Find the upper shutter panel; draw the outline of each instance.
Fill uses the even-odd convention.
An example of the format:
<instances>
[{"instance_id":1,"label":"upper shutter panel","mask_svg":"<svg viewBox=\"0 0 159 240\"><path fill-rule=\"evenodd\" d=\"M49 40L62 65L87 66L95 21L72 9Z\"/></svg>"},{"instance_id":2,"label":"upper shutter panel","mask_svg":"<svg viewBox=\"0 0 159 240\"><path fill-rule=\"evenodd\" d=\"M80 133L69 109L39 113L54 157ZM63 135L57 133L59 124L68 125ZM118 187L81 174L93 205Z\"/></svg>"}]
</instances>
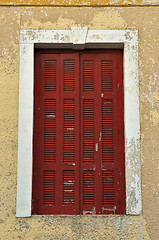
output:
<instances>
[{"instance_id":1,"label":"upper shutter panel","mask_svg":"<svg viewBox=\"0 0 159 240\"><path fill-rule=\"evenodd\" d=\"M46 60L45 63L45 91L56 91L56 64L57 64L56 60Z\"/></svg>"},{"instance_id":2,"label":"upper shutter panel","mask_svg":"<svg viewBox=\"0 0 159 240\"><path fill-rule=\"evenodd\" d=\"M86 92L93 92L94 90L94 61L92 60L84 60L83 63L83 91Z\"/></svg>"},{"instance_id":3,"label":"upper shutter panel","mask_svg":"<svg viewBox=\"0 0 159 240\"><path fill-rule=\"evenodd\" d=\"M110 60L102 60L101 63L101 70L102 86L102 92L112 92L113 90L113 85L112 76L113 72L111 71L113 71L112 66L112 61Z\"/></svg>"},{"instance_id":4,"label":"upper shutter panel","mask_svg":"<svg viewBox=\"0 0 159 240\"><path fill-rule=\"evenodd\" d=\"M64 91L74 91L75 89L75 61L72 59L68 60L64 60L63 65L64 63Z\"/></svg>"}]
</instances>

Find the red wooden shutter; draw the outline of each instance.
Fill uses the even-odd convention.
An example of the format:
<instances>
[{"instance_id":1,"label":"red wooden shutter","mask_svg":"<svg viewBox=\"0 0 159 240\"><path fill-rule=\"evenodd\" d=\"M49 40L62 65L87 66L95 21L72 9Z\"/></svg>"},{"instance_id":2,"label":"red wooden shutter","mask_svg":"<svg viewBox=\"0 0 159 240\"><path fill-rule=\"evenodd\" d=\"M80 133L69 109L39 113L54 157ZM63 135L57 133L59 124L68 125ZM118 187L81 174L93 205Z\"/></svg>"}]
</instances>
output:
<instances>
[{"instance_id":1,"label":"red wooden shutter","mask_svg":"<svg viewBox=\"0 0 159 240\"><path fill-rule=\"evenodd\" d=\"M33 214L124 214L125 208L124 140L124 109L122 71L122 51L118 50L101 51L84 51L77 53L47 54L40 50L35 56L35 74L34 129L34 155L33 178Z\"/></svg>"},{"instance_id":2,"label":"red wooden shutter","mask_svg":"<svg viewBox=\"0 0 159 240\"><path fill-rule=\"evenodd\" d=\"M63 54L60 56L61 60L60 87L60 127L59 136L60 136L58 145L61 162L58 166L60 172L61 180L59 177L59 193L62 196L61 201L62 210L61 208L60 213L69 214L79 214L79 56L76 52L75 54Z\"/></svg>"},{"instance_id":3,"label":"red wooden shutter","mask_svg":"<svg viewBox=\"0 0 159 240\"><path fill-rule=\"evenodd\" d=\"M113 52L109 51L104 54L89 54L89 53L81 55L81 117L82 115L81 124L81 202L81 214L105 214L124 213L125 206L124 177L124 147L123 124L123 107L122 76L121 72L122 68L122 55L120 51Z\"/></svg>"},{"instance_id":4,"label":"red wooden shutter","mask_svg":"<svg viewBox=\"0 0 159 240\"><path fill-rule=\"evenodd\" d=\"M36 77L35 89L35 119L34 136L39 135L34 140L34 163L33 200L33 212L36 214L77 214L79 211L79 59L78 54L41 54L40 60L41 62L41 66L37 65L39 76Z\"/></svg>"}]
</instances>

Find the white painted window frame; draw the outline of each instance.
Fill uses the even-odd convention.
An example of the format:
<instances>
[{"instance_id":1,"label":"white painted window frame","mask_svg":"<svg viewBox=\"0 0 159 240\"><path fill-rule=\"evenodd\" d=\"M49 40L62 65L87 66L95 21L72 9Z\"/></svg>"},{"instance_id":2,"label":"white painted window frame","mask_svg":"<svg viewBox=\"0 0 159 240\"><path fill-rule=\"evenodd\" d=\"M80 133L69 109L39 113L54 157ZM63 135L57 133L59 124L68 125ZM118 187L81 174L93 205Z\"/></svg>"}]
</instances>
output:
<instances>
[{"instance_id":1,"label":"white painted window frame","mask_svg":"<svg viewBox=\"0 0 159 240\"><path fill-rule=\"evenodd\" d=\"M31 217L32 187L33 143L33 104L34 96L33 92L34 86L34 47L67 48L79 49L90 48L119 48L123 47L124 55L124 100L125 144L125 158L126 180L126 214L136 215L141 214L142 210L141 189L140 143L140 129L139 106L139 89L138 66L138 30L90 30L86 27L73 27L69 30L21 30L20 35L20 69L19 92L19 115L18 138L18 162L17 185L17 198L16 217Z\"/></svg>"}]
</instances>

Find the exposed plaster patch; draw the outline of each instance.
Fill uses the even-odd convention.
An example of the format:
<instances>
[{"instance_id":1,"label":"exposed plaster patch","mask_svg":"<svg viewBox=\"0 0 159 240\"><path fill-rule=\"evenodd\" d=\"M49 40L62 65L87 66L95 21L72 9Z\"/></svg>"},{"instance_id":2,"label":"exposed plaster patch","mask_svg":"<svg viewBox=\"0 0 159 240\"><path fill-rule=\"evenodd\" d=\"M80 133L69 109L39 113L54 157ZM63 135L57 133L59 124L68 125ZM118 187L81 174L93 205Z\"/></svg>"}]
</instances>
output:
<instances>
[{"instance_id":1,"label":"exposed plaster patch","mask_svg":"<svg viewBox=\"0 0 159 240\"><path fill-rule=\"evenodd\" d=\"M35 19L33 19L31 20L31 24L28 24L28 22L25 22L21 28L22 29L67 29L71 27L69 26L75 26L77 25L74 20L68 19L70 18L65 18L61 16L57 19L58 20L54 22L50 21L42 22Z\"/></svg>"},{"instance_id":2,"label":"exposed plaster patch","mask_svg":"<svg viewBox=\"0 0 159 240\"><path fill-rule=\"evenodd\" d=\"M159 102L159 93L155 93L157 94L152 94L151 97L152 101L157 102L158 102L158 105L159 103L158 100Z\"/></svg>"},{"instance_id":3,"label":"exposed plaster patch","mask_svg":"<svg viewBox=\"0 0 159 240\"><path fill-rule=\"evenodd\" d=\"M152 111L151 112L151 121L154 126L157 126L155 125L159 124L159 113L156 109Z\"/></svg>"},{"instance_id":4,"label":"exposed plaster patch","mask_svg":"<svg viewBox=\"0 0 159 240\"><path fill-rule=\"evenodd\" d=\"M90 29L94 28L99 29L113 29L126 27L126 22L125 24L124 20L118 12L119 11L109 10L105 10L104 12L100 12L100 13L94 15L93 18L90 23Z\"/></svg>"},{"instance_id":5,"label":"exposed plaster patch","mask_svg":"<svg viewBox=\"0 0 159 240\"><path fill-rule=\"evenodd\" d=\"M140 153L138 150L138 147L136 146L136 142L133 138L132 141L128 143L127 144L127 150L126 148L127 156L127 160L128 158L126 169L127 169L126 173L126 177L129 178L129 181L126 187L128 194L127 193L128 198L128 202L131 203L126 207L130 210L127 210L132 213L132 214L136 212L140 211L141 205L140 206L141 192L141 187L140 185L141 183L140 162L138 161ZM137 194L134 193L136 192Z\"/></svg>"}]
</instances>

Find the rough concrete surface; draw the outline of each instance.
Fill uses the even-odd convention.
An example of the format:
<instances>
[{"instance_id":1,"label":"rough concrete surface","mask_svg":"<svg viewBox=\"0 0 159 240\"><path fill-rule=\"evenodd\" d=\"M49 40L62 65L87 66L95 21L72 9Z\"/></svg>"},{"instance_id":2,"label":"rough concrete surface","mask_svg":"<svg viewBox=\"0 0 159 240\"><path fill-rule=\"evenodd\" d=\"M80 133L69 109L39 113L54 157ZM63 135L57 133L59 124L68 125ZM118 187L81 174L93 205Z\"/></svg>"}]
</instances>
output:
<instances>
[{"instance_id":1,"label":"rough concrete surface","mask_svg":"<svg viewBox=\"0 0 159 240\"><path fill-rule=\"evenodd\" d=\"M1 85L0 92L0 190L0 239L96 239L148 239L157 240L159 235L158 223L159 219L159 171L158 160L159 156L158 149L159 136L158 132L159 122L159 42L158 38L159 34L159 7L108 7L94 7L77 8L68 7L64 8L56 7L0 7L0 81ZM16 204L16 188L17 166L18 120L19 66L19 37L20 29L69 29L74 26L87 26L91 29L137 29L139 32L139 66L140 88L140 108L141 130L141 150L142 172L142 186L143 216L35 216L28 218L15 218Z\"/></svg>"}]
</instances>

